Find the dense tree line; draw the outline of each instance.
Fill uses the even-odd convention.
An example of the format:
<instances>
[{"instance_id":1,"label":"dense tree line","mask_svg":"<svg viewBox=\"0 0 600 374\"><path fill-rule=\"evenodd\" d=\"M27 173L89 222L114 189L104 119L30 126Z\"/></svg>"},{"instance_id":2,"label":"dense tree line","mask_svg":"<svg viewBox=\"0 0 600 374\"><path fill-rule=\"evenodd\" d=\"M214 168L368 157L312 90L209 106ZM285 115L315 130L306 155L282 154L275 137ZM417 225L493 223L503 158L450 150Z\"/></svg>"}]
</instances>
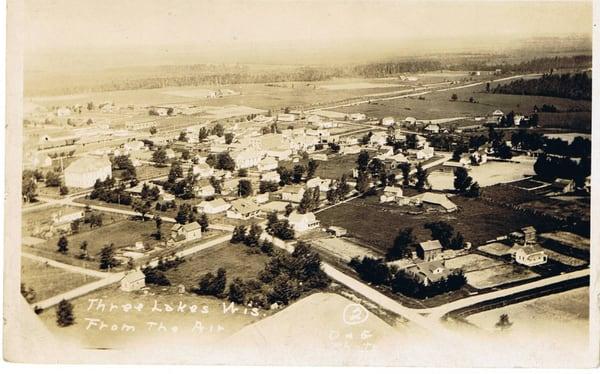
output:
<instances>
[{"instance_id":1,"label":"dense tree line","mask_svg":"<svg viewBox=\"0 0 600 374\"><path fill-rule=\"evenodd\" d=\"M575 100L591 100L592 94L592 78L586 73L581 73L556 75L558 74L544 74L540 79L523 79L515 80L503 85L498 85L493 91L493 93L541 96L547 96L574 99Z\"/></svg>"}]
</instances>

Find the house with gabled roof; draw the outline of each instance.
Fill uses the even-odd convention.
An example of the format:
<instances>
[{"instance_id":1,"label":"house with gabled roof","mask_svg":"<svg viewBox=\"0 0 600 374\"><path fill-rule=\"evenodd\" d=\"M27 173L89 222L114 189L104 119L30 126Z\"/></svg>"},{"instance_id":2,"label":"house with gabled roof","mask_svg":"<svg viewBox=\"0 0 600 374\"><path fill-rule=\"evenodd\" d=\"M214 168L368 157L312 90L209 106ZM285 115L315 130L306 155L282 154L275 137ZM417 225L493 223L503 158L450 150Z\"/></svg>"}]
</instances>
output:
<instances>
[{"instance_id":1,"label":"house with gabled roof","mask_svg":"<svg viewBox=\"0 0 600 374\"><path fill-rule=\"evenodd\" d=\"M450 271L444 265L443 261L417 261L414 265L406 267L405 271L414 275L426 286L430 285L432 283L437 282L450 275Z\"/></svg>"},{"instance_id":2,"label":"house with gabled roof","mask_svg":"<svg viewBox=\"0 0 600 374\"><path fill-rule=\"evenodd\" d=\"M443 247L439 240L429 240L421 243L417 247L417 256L425 261L432 261L440 258L443 250Z\"/></svg>"},{"instance_id":3,"label":"house with gabled roof","mask_svg":"<svg viewBox=\"0 0 600 374\"><path fill-rule=\"evenodd\" d=\"M260 212L260 207L253 201L249 198L242 199L238 199L231 202L231 206L229 210L227 210L227 216L228 218L245 220L256 217Z\"/></svg>"},{"instance_id":4,"label":"house with gabled roof","mask_svg":"<svg viewBox=\"0 0 600 374\"><path fill-rule=\"evenodd\" d=\"M301 201L305 191L304 187L300 185L287 185L280 190L282 200L287 201L298 203Z\"/></svg>"},{"instance_id":5,"label":"house with gabled roof","mask_svg":"<svg viewBox=\"0 0 600 374\"><path fill-rule=\"evenodd\" d=\"M209 201L203 201L197 205L197 208L200 212L208 214L216 214L225 212L229 209L231 205L221 198Z\"/></svg>"},{"instance_id":6,"label":"house with gabled roof","mask_svg":"<svg viewBox=\"0 0 600 374\"><path fill-rule=\"evenodd\" d=\"M171 239L176 242L188 241L193 240L199 239L202 237L202 233L201 226L195 221L190 223L184 224L176 224L171 227Z\"/></svg>"}]
</instances>

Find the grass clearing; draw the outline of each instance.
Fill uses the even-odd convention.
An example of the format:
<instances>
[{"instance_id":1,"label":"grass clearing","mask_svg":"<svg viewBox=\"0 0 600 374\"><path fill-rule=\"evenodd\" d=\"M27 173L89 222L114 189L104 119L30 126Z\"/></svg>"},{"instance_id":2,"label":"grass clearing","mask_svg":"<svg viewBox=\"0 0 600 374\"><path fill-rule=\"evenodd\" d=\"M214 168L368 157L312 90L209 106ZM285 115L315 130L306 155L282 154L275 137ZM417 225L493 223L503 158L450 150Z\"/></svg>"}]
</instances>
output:
<instances>
[{"instance_id":1,"label":"grass clearing","mask_svg":"<svg viewBox=\"0 0 600 374\"><path fill-rule=\"evenodd\" d=\"M488 257L477 254L467 254L469 255L459 256L445 261L445 266L450 269L461 269L465 272L484 269L492 267L497 266L504 263L501 261L495 260Z\"/></svg>"},{"instance_id":2,"label":"grass clearing","mask_svg":"<svg viewBox=\"0 0 600 374\"><path fill-rule=\"evenodd\" d=\"M33 302L38 302L49 298L91 282L98 280L98 278L87 275L72 272L45 264L41 262L21 257L21 283L24 283L28 288L32 288L37 296Z\"/></svg>"},{"instance_id":3,"label":"grass clearing","mask_svg":"<svg viewBox=\"0 0 600 374\"><path fill-rule=\"evenodd\" d=\"M528 269L516 265L508 264L495 266L486 269L469 272L465 274L468 284L478 289L482 289L499 286L505 284L539 277L539 275Z\"/></svg>"}]
</instances>

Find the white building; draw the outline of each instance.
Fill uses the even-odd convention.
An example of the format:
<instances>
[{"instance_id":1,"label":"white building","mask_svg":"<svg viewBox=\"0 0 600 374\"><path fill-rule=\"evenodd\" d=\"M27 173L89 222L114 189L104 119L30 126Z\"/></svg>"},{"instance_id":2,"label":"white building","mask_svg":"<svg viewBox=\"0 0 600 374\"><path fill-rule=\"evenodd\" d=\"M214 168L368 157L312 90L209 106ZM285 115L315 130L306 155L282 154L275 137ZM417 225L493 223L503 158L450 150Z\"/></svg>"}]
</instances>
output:
<instances>
[{"instance_id":1,"label":"white building","mask_svg":"<svg viewBox=\"0 0 600 374\"><path fill-rule=\"evenodd\" d=\"M319 227L319 222L316 218L314 214L310 212L303 214L301 214L296 211L293 211L288 218L289 223L296 232L302 232Z\"/></svg>"},{"instance_id":2,"label":"white building","mask_svg":"<svg viewBox=\"0 0 600 374\"><path fill-rule=\"evenodd\" d=\"M145 286L145 276L143 272L138 269L133 271L128 272L121 280L120 284L120 288L122 291L129 292L139 290Z\"/></svg>"},{"instance_id":3,"label":"white building","mask_svg":"<svg viewBox=\"0 0 600 374\"><path fill-rule=\"evenodd\" d=\"M104 180L108 177L112 177L112 168L111 163L107 157L95 157L87 156L78 159L69 165L64 171L65 184L67 187L86 188L94 187L96 180Z\"/></svg>"},{"instance_id":4,"label":"white building","mask_svg":"<svg viewBox=\"0 0 600 374\"><path fill-rule=\"evenodd\" d=\"M366 115L362 113L354 113L350 114L350 119L354 121L359 121L366 120Z\"/></svg>"},{"instance_id":5,"label":"white building","mask_svg":"<svg viewBox=\"0 0 600 374\"><path fill-rule=\"evenodd\" d=\"M277 119L278 121L285 122L292 122L297 120L297 119L296 115L289 113L290 114L281 113L283 114L278 114Z\"/></svg>"},{"instance_id":6,"label":"white building","mask_svg":"<svg viewBox=\"0 0 600 374\"><path fill-rule=\"evenodd\" d=\"M262 156L262 152L252 149L247 149L234 154L233 152L232 157L236 165L236 169L249 168L256 166L260 163Z\"/></svg>"},{"instance_id":7,"label":"white building","mask_svg":"<svg viewBox=\"0 0 600 374\"><path fill-rule=\"evenodd\" d=\"M197 208L200 212L208 214L215 214L222 213L228 210L232 206L221 198L210 201L204 201L197 205Z\"/></svg>"},{"instance_id":8,"label":"white building","mask_svg":"<svg viewBox=\"0 0 600 374\"><path fill-rule=\"evenodd\" d=\"M281 179L280 178L280 174L275 171L270 171L261 175L261 180L268 182L279 183Z\"/></svg>"},{"instance_id":9,"label":"white building","mask_svg":"<svg viewBox=\"0 0 600 374\"><path fill-rule=\"evenodd\" d=\"M278 161L273 157L266 157L259 162L258 166L258 170L261 171L268 171L277 169L278 165Z\"/></svg>"},{"instance_id":10,"label":"white building","mask_svg":"<svg viewBox=\"0 0 600 374\"><path fill-rule=\"evenodd\" d=\"M200 178L208 178L214 175L214 169L204 162L193 165L192 171L194 175Z\"/></svg>"},{"instance_id":11,"label":"white building","mask_svg":"<svg viewBox=\"0 0 600 374\"><path fill-rule=\"evenodd\" d=\"M384 117L381 122L382 125L387 127L392 126L395 124L395 121L393 117Z\"/></svg>"}]
</instances>

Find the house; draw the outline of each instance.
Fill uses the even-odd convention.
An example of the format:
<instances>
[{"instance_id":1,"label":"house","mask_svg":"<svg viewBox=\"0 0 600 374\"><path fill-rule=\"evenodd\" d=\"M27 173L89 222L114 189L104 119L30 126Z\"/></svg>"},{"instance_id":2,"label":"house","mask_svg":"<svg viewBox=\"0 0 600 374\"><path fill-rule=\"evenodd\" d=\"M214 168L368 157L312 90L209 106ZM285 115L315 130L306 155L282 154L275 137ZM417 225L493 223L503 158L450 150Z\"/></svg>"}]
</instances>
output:
<instances>
[{"instance_id":1,"label":"house","mask_svg":"<svg viewBox=\"0 0 600 374\"><path fill-rule=\"evenodd\" d=\"M499 121L504 115L504 114L501 110L497 109L492 113L492 117L497 121Z\"/></svg>"},{"instance_id":2,"label":"house","mask_svg":"<svg viewBox=\"0 0 600 374\"><path fill-rule=\"evenodd\" d=\"M254 196L254 200L256 203L257 204L264 204L268 202L269 200L269 194L270 193L266 192L262 194L258 194Z\"/></svg>"},{"instance_id":3,"label":"house","mask_svg":"<svg viewBox=\"0 0 600 374\"><path fill-rule=\"evenodd\" d=\"M452 202L446 195L442 194L429 192L422 193L411 198L410 202L417 205L428 204L438 206L442 208L447 212L453 212L459 209L458 208L457 205Z\"/></svg>"},{"instance_id":4,"label":"house","mask_svg":"<svg viewBox=\"0 0 600 374\"><path fill-rule=\"evenodd\" d=\"M235 200L231 202L231 208L227 212L227 217L229 218L246 220L252 218L256 217L260 212L260 207L254 202L248 198L241 199Z\"/></svg>"},{"instance_id":5,"label":"house","mask_svg":"<svg viewBox=\"0 0 600 374\"><path fill-rule=\"evenodd\" d=\"M417 123L417 119L414 117L406 117L404 121L405 124L411 125L415 125Z\"/></svg>"},{"instance_id":6,"label":"house","mask_svg":"<svg viewBox=\"0 0 600 374\"><path fill-rule=\"evenodd\" d=\"M335 237L339 237L343 236L347 234L347 230L345 228L337 226L330 226L327 228L327 232L335 236Z\"/></svg>"},{"instance_id":7,"label":"house","mask_svg":"<svg viewBox=\"0 0 600 374\"><path fill-rule=\"evenodd\" d=\"M340 154L345 155L351 155L360 153L361 149L361 147L357 145L348 146L344 145L342 145L340 150Z\"/></svg>"},{"instance_id":8,"label":"house","mask_svg":"<svg viewBox=\"0 0 600 374\"><path fill-rule=\"evenodd\" d=\"M523 121L525 124L525 118L524 116L519 114L515 114L513 118L513 122L514 126L519 126Z\"/></svg>"},{"instance_id":9,"label":"house","mask_svg":"<svg viewBox=\"0 0 600 374\"><path fill-rule=\"evenodd\" d=\"M198 177L201 178L208 178L214 175L214 170L211 166L204 162L202 162L197 164L193 165L192 170L193 174Z\"/></svg>"},{"instance_id":10,"label":"house","mask_svg":"<svg viewBox=\"0 0 600 374\"><path fill-rule=\"evenodd\" d=\"M194 190L196 197L198 197L205 198L214 196L216 192L215 188L211 185L207 185L203 186L194 186Z\"/></svg>"},{"instance_id":11,"label":"house","mask_svg":"<svg viewBox=\"0 0 600 374\"><path fill-rule=\"evenodd\" d=\"M281 113L283 114L278 114L277 119L278 121L285 122L292 122L297 120L297 119L296 115L289 113Z\"/></svg>"},{"instance_id":12,"label":"house","mask_svg":"<svg viewBox=\"0 0 600 374\"><path fill-rule=\"evenodd\" d=\"M520 246L522 245L515 244L511 250L512 256L515 260L518 263L526 266L531 267L547 263L548 257L543 248L537 244Z\"/></svg>"},{"instance_id":13,"label":"house","mask_svg":"<svg viewBox=\"0 0 600 374\"><path fill-rule=\"evenodd\" d=\"M234 153L231 155L234 161L235 161L236 169L249 168L259 165L262 158L262 152L258 151L255 149L248 149L238 152Z\"/></svg>"},{"instance_id":14,"label":"house","mask_svg":"<svg viewBox=\"0 0 600 374\"><path fill-rule=\"evenodd\" d=\"M436 124L430 124L424 128L424 131L430 133L439 133L440 131L440 126Z\"/></svg>"},{"instance_id":15,"label":"house","mask_svg":"<svg viewBox=\"0 0 600 374\"><path fill-rule=\"evenodd\" d=\"M387 142L387 137L386 133L374 133L370 138L368 143L372 146L382 146L386 144Z\"/></svg>"},{"instance_id":16,"label":"house","mask_svg":"<svg viewBox=\"0 0 600 374\"><path fill-rule=\"evenodd\" d=\"M381 203L392 202L396 201L397 198L402 198L403 194L402 188L393 186L386 186L383 191L383 193L380 197L380 201Z\"/></svg>"},{"instance_id":17,"label":"house","mask_svg":"<svg viewBox=\"0 0 600 374\"><path fill-rule=\"evenodd\" d=\"M575 186L576 186L574 181L570 179L566 179L558 178L552 183L552 189L558 191L562 193L567 193L574 192L575 190Z\"/></svg>"},{"instance_id":18,"label":"house","mask_svg":"<svg viewBox=\"0 0 600 374\"><path fill-rule=\"evenodd\" d=\"M443 247L439 241L440 240L430 240L423 242L419 243L417 250L417 256L425 261L431 261L435 260L442 255Z\"/></svg>"},{"instance_id":19,"label":"house","mask_svg":"<svg viewBox=\"0 0 600 374\"><path fill-rule=\"evenodd\" d=\"M361 121L366 120L366 115L362 113L354 113L350 114L350 119L353 121Z\"/></svg>"},{"instance_id":20,"label":"house","mask_svg":"<svg viewBox=\"0 0 600 374\"><path fill-rule=\"evenodd\" d=\"M208 214L216 214L224 212L229 209L231 205L221 198L210 201L203 201L197 205L197 209L201 212Z\"/></svg>"},{"instance_id":21,"label":"house","mask_svg":"<svg viewBox=\"0 0 600 374\"><path fill-rule=\"evenodd\" d=\"M287 185L281 189L281 200L293 202L298 203L301 201L304 194L305 190L302 186L294 185Z\"/></svg>"},{"instance_id":22,"label":"house","mask_svg":"<svg viewBox=\"0 0 600 374\"><path fill-rule=\"evenodd\" d=\"M277 169L278 165L278 160L273 157L266 157L259 162L258 166L258 170L261 171L269 171Z\"/></svg>"},{"instance_id":23,"label":"house","mask_svg":"<svg viewBox=\"0 0 600 374\"><path fill-rule=\"evenodd\" d=\"M112 166L110 160L106 157L98 157L86 156L76 160L69 165L64 171L65 184L67 187L90 188L94 186L96 180L103 180L112 177Z\"/></svg>"},{"instance_id":24,"label":"house","mask_svg":"<svg viewBox=\"0 0 600 374\"><path fill-rule=\"evenodd\" d=\"M450 272L444 265L442 261L426 261L422 262L416 262L414 265L406 267L404 270L414 275L426 286L438 281L448 276Z\"/></svg>"},{"instance_id":25,"label":"house","mask_svg":"<svg viewBox=\"0 0 600 374\"><path fill-rule=\"evenodd\" d=\"M141 141L132 141L124 144L123 147L127 152L138 151L142 150L145 148L145 144Z\"/></svg>"},{"instance_id":26,"label":"house","mask_svg":"<svg viewBox=\"0 0 600 374\"><path fill-rule=\"evenodd\" d=\"M85 216L85 211L82 209L76 209L67 207L67 208L62 209L57 212L52 214L52 224L55 226L59 226L69 224L74 221L79 220L83 220Z\"/></svg>"},{"instance_id":27,"label":"house","mask_svg":"<svg viewBox=\"0 0 600 374\"><path fill-rule=\"evenodd\" d=\"M31 165L34 169L41 168L47 168L52 166L52 159L46 154L36 153L32 158Z\"/></svg>"},{"instance_id":28,"label":"house","mask_svg":"<svg viewBox=\"0 0 600 374\"><path fill-rule=\"evenodd\" d=\"M331 179L321 179L320 177L316 177L311 179L306 182L306 187L309 188L319 188L320 192L325 192L329 191L331 183Z\"/></svg>"},{"instance_id":29,"label":"house","mask_svg":"<svg viewBox=\"0 0 600 374\"><path fill-rule=\"evenodd\" d=\"M280 178L280 174L275 171L270 171L263 174L261 174L261 180L264 181L268 182L279 183L281 179Z\"/></svg>"},{"instance_id":30,"label":"house","mask_svg":"<svg viewBox=\"0 0 600 374\"><path fill-rule=\"evenodd\" d=\"M176 155L173 149L169 148L168 148L166 149L165 150L165 154L167 159L172 159L176 157Z\"/></svg>"},{"instance_id":31,"label":"house","mask_svg":"<svg viewBox=\"0 0 600 374\"><path fill-rule=\"evenodd\" d=\"M470 163L470 159L462 158L458 161L445 161L440 169L441 172L454 173L457 169L464 168L468 170L472 169L469 165Z\"/></svg>"},{"instance_id":32,"label":"house","mask_svg":"<svg viewBox=\"0 0 600 374\"><path fill-rule=\"evenodd\" d=\"M314 214L310 212L303 214L298 213L297 211L294 211L289 215L288 220L293 229L297 232L302 232L319 227L319 222L316 218Z\"/></svg>"},{"instance_id":33,"label":"house","mask_svg":"<svg viewBox=\"0 0 600 374\"><path fill-rule=\"evenodd\" d=\"M320 116L316 115L309 115L306 119L307 123L310 124L319 124L321 121L322 120Z\"/></svg>"},{"instance_id":34,"label":"house","mask_svg":"<svg viewBox=\"0 0 600 374\"><path fill-rule=\"evenodd\" d=\"M427 160L433 157L434 155L434 149L427 144L429 143L425 143L424 147L421 149L417 150L415 154L417 159L420 160Z\"/></svg>"},{"instance_id":35,"label":"house","mask_svg":"<svg viewBox=\"0 0 600 374\"><path fill-rule=\"evenodd\" d=\"M395 121L393 117L384 117L381 121L381 123L382 125L387 127L392 126L395 124Z\"/></svg>"},{"instance_id":36,"label":"house","mask_svg":"<svg viewBox=\"0 0 600 374\"><path fill-rule=\"evenodd\" d=\"M201 226L196 221L182 225L178 223L172 226L171 231L171 239L177 242L194 240L202 238L202 231Z\"/></svg>"},{"instance_id":37,"label":"house","mask_svg":"<svg viewBox=\"0 0 600 374\"><path fill-rule=\"evenodd\" d=\"M145 274L141 270L137 269L132 271L127 272L125 276L121 280L120 285L120 289L126 292L130 292L139 290L145 287Z\"/></svg>"}]
</instances>

